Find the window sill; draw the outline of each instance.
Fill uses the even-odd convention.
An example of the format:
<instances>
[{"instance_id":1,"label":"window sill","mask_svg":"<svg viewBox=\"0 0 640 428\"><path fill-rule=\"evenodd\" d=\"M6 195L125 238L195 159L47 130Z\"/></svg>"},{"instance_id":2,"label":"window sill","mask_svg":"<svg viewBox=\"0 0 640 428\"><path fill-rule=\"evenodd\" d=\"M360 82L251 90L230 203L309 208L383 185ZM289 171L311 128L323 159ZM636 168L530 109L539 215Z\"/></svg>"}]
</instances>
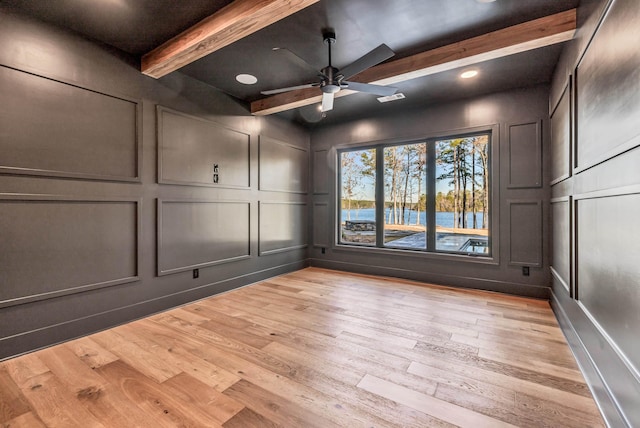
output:
<instances>
[{"instance_id":1,"label":"window sill","mask_svg":"<svg viewBox=\"0 0 640 428\"><path fill-rule=\"evenodd\" d=\"M495 256L475 256L463 254L438 253L415 249L383 248L371 246L359 245L355 245L335 244L331 249L337 252L367 253L372 254L403 257L414 257L422 259L426 259L456 263L468 263L499 266L499 259Z\"/></svg>"}]
</instances>

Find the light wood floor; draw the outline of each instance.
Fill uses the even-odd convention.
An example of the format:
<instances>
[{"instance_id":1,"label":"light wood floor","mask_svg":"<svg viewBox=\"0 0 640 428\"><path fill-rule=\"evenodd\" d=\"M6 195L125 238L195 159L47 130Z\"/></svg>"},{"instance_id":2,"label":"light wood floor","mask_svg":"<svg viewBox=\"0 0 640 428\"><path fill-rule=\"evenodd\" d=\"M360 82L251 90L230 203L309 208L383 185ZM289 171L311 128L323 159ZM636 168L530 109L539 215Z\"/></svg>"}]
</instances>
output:
<instances>
[{"instance_id":1,"label":"light wood floor","mask_svg":"<svg viewBox=\"0 0 640 428\"><path fill-rule=\"evenodd\" d=\"M547 302L475 291L421 285L405 281L308 268L64 344L0 363L0 427L172 427L176 426L235 427L449 427L500 427L505 426L592 427L605 426Z\"/></svg>"}]
</instances>

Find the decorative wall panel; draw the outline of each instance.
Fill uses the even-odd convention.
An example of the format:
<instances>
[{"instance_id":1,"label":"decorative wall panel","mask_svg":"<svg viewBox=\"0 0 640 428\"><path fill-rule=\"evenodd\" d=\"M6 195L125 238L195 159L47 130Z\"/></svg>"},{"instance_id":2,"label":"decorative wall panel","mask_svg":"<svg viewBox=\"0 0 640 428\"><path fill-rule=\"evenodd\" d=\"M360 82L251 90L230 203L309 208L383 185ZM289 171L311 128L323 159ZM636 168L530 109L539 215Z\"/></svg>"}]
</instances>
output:
<instances>
[{"instance_id":1,"label":"decorative wall panel","mask_svg":"<svg viewBox=\"0 0 640 428\"><path fill-rule=\"evenodd\" d=\"M0 307L30 302L138 280L139 238L139 200L89 200L37 195L0 195L0 234L2 241L0 252Z\"/></svg>"},{"instance_id":2,"label":"decorative wall panel","mask_svg":"<svg viewBox=\"0 0 640 428\"><path fill-rule=\"evenodd\" d=\"M551 132L552 136L551 143L551 183L556 183L570 177L571 165L570 161L571 139L571 130L570 91L568 85L564 91L551 117Z\"/></svg>"},{"instance_id":3,"label":"decorative wall panel","mask_svg":"<svg viewBox=\"0 0 640 428\"><path fill-rule=\"evenodd\" d=\"M307 247L307 204L295 202L260 202L259 221L259 250L261 256L276 253L303 248Z\"/></svg>"},{"instance_id":4,"label":"decorative wall panel","mask_svg":"<svg viewBox=\"0 0 640 428\"><path fill-rule=\"evenodd\" d=\"M327 194L329 187L329 180L327 160L328 150L315 150L313 157L313 170L314 174L313 181L313 194Z\"/></svg>"},{"instance_id":5,"label":"decorative wall panel","mask_svg":"<svg viewBox=\"0 0 640 428\"><path fill-rule=\"evenodd\" d=\"M238 202L191 200L158 200L158 276L250 258L250 203L242 201Z\"/></svg>"},{"instance_id":6,"label":"decorative wall panel","mask_svg":"<svg viewBox=\"0 0 640 428\"><path fill-rule=\"evenodd\" d=\"M591 315L632 362L640 362L640 345L637 326L640 325L640 249L640 225L636 215L640 210L640 193L583 199L576 198L577 235L576 240L576 275L577 297Z\"/></svg>"},{"instance_id":7,"label":"decorative wall panel","mask_svg":"<svg viewBox=\"0 0 640 428\"><path fill-rule=\"evenodd\" d=\"M0 154L0 173L122 181L139 181L140 171L141 148L139 132L140 104L135 101L112 96L9 68L0 66Z\"/></svg>"},{"instance_id":8,"label":"decorative wall panel","mask_svg":"<svg viewBox=\"0 0 640 428\"><path fill-rule=\"evenodd\" d=\"M552 222L552 241L553 243L551 268L552 274L565 288L570 293L571 275L571 212L570 197L560 198L551 200Z\"/></svg>"},{"instance_id":9,"label":"decorative wall panel","mask_svg":"<svg viewBox=\"0 0 640 428\"><path fill-rule=\"evenodd\" d=\"M510 264L515 265L538 266L542 266L542 203L538 200L508 200L510 232L509 237L510 247Z\"/></svg>"},{"instance_id":10,"label":"decorative wall panel","mask_svg":"<svg viewBox=\"0 0 640 428\"><path fill-rule=\"evenodd\" d=\"M614 1L607 15L591 41L576 69L576 74L577 168L582 170L632 148L640 144L640 65L640 53L636 41L640 40L640 9L636 0Z\"/></svg>"},{"instance_id":11,"label":"decorative wall panel","mask_svg":"<svg viewBox=\"0 0 640 428\"><path fill-rule=\"evenodd\" d=\"M267 191L273 191L291 193L306 193L308 188L308 173L309 167L308 150L261 135L260 138L260 153L259 157L260 173L260 190Z\"/></svg>"},{"instance_id":12,"label":"decorative wall panel","mask_svg":"<svg viewBox=\"0 0 640 428\"><path fill-rule=\"evenodd\" d=\"M541 125L540 121L510 125L508 129L509 143L508 147L509 153L509 175L508 188L537 188L542 186L542 142Z\"/></svg>"},{"instance_id":13,"label":"decorative wall panel","mask_svg":"<svg viewBox=\"0 0 640 428\"><path fill-rule=\"evenodd\" d=\"M239 188L250 188L250 135L227 128L213 122L181 113L159 106L157 110L158 122L158 181L162 184L171 184Z\"/></svg>"},{"instance_id":14,"label":"decorative wall panel","mask_svg":"<svg viewBox=\"0 0 640 428\"><path fill-rule=\"evenodd\" d=\"M330 236L329 223L325 220L330 218L329 213L329 205L326 203L314 203L313 208L314 209L313 214L313 245L317 247L328 247L330 244Z\"/></svg>"}]
</instances>

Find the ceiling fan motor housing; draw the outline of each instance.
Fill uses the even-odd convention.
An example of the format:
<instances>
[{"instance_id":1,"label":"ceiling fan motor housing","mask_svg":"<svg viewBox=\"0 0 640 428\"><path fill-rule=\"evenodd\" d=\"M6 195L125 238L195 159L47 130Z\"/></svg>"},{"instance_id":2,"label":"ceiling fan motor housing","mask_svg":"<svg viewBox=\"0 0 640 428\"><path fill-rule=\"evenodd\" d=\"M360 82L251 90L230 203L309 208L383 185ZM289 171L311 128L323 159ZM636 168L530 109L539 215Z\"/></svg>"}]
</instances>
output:
<instances>
[{"instance_id":1,"label":"ceiling fan motor housing","mask_svg":"<svg viewBox=\"0 0 640 428\"><path fill-rule=\"evenodd\" d=\"M340 71L336 68L331 66L327 66L321 70L324 76L323 80L321 84L321 90L325 93L336 93L341 89L341 85L340 81L342 76L337 72Z\"/></svg>"}]
</instances>

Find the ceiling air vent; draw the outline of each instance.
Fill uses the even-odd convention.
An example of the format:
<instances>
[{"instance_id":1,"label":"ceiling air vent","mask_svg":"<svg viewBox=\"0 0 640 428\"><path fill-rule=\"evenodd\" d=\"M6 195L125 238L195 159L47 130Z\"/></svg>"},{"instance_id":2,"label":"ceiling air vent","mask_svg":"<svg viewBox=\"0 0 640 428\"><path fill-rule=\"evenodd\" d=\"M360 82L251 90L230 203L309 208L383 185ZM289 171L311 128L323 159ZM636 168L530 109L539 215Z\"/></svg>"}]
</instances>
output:
<instances>
[{"instance_id":1,"label":"ceiling air vent","mask_svg":"<svg viewBox=\"0 0 640 428\"><path fill-rule=\"evenodd\" d=\"M382 103L403 99L406 97L403 93L397 93L392 95L377 98L378 101Z\"/></svg>"}]
</instances>

